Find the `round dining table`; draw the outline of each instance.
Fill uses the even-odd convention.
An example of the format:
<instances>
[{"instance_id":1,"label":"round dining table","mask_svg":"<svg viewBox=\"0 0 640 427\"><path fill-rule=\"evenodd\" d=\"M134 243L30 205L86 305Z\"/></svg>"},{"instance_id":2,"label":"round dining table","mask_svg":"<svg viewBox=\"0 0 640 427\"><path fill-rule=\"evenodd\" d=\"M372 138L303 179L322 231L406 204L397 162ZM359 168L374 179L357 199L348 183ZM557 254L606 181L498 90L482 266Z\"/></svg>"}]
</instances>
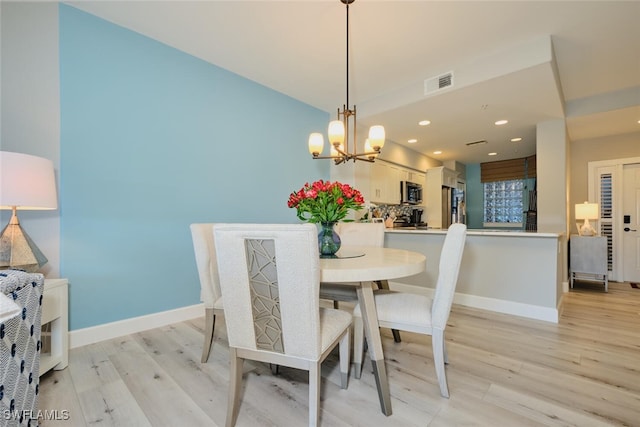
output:
<instances>
[{"instance_id":1,"label":"round dining table","mask_svg":"<svg viewBox=\"0 0 640 427\"><path fill-rule=\"evenodd\" d=\"M385 365L384 358L372 285L372 281L387 280L414 275L420 273L426 269L426 257L420 253L401 249L378 247L354 246L345 246L340 249L334 258L320 258L321 282L329 282L346 286L356 287L357 295L361 310L370 358L372 363L382 411L387 416L392 414L390 391Z\"/></svg>"}]
</instances>

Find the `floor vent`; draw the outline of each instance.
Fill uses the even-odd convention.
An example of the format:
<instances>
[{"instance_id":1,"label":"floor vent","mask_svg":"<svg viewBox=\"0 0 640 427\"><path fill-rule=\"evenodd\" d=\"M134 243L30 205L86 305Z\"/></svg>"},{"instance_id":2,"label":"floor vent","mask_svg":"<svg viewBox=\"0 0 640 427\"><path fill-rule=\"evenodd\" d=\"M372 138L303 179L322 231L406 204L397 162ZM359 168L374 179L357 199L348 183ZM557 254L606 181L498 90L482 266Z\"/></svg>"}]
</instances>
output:
<instances>
[{"instance_id":1,"label":"floor vent","mask_svg":"<svg viewBox=\"0 0 640 427\"><path fill-rule=\"evenodd\" d=\"M424 95L430 94L449 87L453 86L454 80L453 76L453 72L449 72L444 74L424 80Z\"/></svg>"}]
</instances>

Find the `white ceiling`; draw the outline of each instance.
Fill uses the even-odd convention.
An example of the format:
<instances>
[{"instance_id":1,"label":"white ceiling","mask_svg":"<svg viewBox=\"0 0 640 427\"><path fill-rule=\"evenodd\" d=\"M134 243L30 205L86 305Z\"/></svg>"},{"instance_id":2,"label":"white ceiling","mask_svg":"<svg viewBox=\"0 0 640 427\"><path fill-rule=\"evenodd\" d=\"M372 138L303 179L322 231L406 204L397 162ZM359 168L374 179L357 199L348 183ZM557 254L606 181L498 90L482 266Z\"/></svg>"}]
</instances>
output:
<instances>
[{"instance_id":1,"label":"white ceiling","mask_svg":"<svg viewBox=\"0 0 640 427\"><path fill-rule=\"evenodd\" d=\"M535 123L565 116L571 141L640 131L640 1L397 1L358 0L350 6L350 68L349 103L357 105L359 126L383 124L389 139L437 159L474 163L526 156L535 153ZM335 111L346 102L345 7L339 0L237 1L94 1L70 2L74 6L186 52L335 115ZM423 80L448 72L454 72L454 86L425 97ZM488 144L466 147L465 143L486 139ZM416 126L419 119L431 119L431 126ZM498 128L492 122L505 118L510 123ZM513 137L523 137L523 142L508 142ZM418 138L418 143L407 145L408 138ZM497 156L487 157L489 151L498 152ZM442 155L434 155L433 150L443 150Z\"/></svg>"}]
</instances>

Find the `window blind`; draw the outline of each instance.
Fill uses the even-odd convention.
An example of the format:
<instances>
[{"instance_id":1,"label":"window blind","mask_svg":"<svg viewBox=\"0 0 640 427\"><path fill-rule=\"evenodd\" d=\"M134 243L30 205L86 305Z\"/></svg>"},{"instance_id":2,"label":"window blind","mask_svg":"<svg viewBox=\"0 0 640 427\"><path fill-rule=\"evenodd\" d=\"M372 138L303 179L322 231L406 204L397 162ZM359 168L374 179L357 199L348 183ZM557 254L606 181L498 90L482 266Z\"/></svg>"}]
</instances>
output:
<instances>
[{"instance_id":1,"label":"window blind","mask_svg":"<svg viewBox=\"0 0 640 427\"><path fill-rule=\"evenodd\" d=\"M490 182L520 179L531 178L536 178L536 156L534 155L528 157L492 162L481 163L481 183Z\"/></svg>"}]
</instances>

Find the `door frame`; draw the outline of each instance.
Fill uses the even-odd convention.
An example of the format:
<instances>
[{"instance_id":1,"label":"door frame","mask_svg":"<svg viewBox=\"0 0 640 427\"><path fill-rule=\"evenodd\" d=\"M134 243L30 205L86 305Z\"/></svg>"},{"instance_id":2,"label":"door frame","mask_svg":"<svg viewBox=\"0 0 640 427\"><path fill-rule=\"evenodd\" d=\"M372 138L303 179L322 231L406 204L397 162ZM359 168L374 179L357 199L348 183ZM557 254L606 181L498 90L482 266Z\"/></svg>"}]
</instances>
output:
<instances>
[{"instance_id":1,"label":"door frame","mask_svg":"<svg viewBox=\"0 0 640 427\"><path fill-rule=\"evenodd\" d=\"M625 158L588 162L588 190L589 200L593 200L600 201L599 187L599 177L598 170L601 168L609 168L613 171L612 177L612 268L609 275L609 279L613 281L622 281L623 275L623 266L624 254L622 230L622 226L623 220L621 215L623 199L623 169L625 165L640 163L640 157Z\"/></svg>"}]
</instances>

